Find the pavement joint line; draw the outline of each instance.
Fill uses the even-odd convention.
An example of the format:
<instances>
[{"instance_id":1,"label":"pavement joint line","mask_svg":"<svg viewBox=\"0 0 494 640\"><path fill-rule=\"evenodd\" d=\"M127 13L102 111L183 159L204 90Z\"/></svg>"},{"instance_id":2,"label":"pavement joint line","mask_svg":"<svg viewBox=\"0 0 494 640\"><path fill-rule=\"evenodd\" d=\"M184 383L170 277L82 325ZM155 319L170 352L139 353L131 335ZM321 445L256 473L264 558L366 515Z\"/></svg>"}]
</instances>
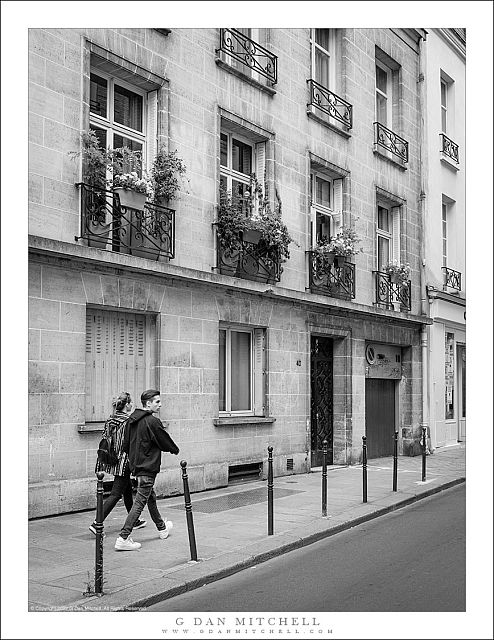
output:
<instances>
[{"instance_id":1,"label":"pavement joint line","mask_svg":"<svg viewBox=\"0 0 494 640\"><path fill-rule=\"evenodd\" d=\"M333 527L314 532L307 536L296 539L264 552L250 556L244 560L220 569L216 572L195 578L190 581L175 586L164 592L146 597L134 603L125 605L115 608L115 611L127 611L139 608L145 608L176 596L196 589L224 578L288 552L304 547L347 530L391 512L400 509L445 490L466 482L466 477L460 477L404 499L392 504L367 513L356 518L348 520ZM315 521L321 523L325 518Z\"/></svg>"}]
</instances>

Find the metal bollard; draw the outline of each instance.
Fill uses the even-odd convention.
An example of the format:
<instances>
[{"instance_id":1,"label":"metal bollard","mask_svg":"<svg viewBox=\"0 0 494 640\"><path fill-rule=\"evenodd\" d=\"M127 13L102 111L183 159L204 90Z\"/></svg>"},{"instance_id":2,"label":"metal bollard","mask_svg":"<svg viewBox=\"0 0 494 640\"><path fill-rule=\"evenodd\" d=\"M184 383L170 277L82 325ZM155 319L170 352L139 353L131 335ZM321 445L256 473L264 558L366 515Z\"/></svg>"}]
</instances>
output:
<instances>
[{"instance_id":1,"label":"metal bollard","mask_svg":"<svg viewBox=\"0 0 494 640\"><path fill-rule=\"evenodd\" d=\"M328 443L326 439L323 442L323 453L322 476L322 515L323 517L327 516L327 454L328 452L327 447Z\"/></svg>"},{"instance_id":2,"label":"metal bollard","mask_svg":"<svg viewBox=\"0 0 494 640\"><path fill-rule=\"evenodd\" d=\"M427 429L426 427L422 427L422 482L425 482L426 478L426 437Z\"/></svg>"},{"instance_id":3,"label":"metal bollard","mask_svg":"<svg viewBox=\"0 0 494 640\"><path fill-rule=\"evenodd\" d=\"M398 455L398 431L394 431L394 442L393 465L393 491L396 492L397 490L397 477Z\"/></svg>"},{"instance_id":4,"label":"metal bollard","mask_svg":"<svg viewBox=\"0 0 494 640\"><path fill-rule=\"evenodd\" d=\"M103 500L104 488L103 484L104 472L97 472L97 503L95 527L96 533L95 575L95 593L100 596L103 595L103 531L104 527L103 520Z\"/></svg>"},{"instance_id":5,"label":"metal bollard","mask_svg":"<svg viewBox=\"0 0 494 640\"><path fill-rule=\"evenodd\" d=\"M273 498L273 447L269 445L268 450L268 497L268 535L273 535L274 531L274 521Z\"/></svg>"},{"instance_id":6,"label":"metal bollard","mask_svg":"<svg viewBox=\"0 0 494 640\"><path fill-rule=\"evenodd\" d=\"M366 436L362 436L362 449L363 471L363 502L367 504L367 451Z\"/></svg>"},{"instance_id":7,"label":"metal bollard","mask_svg":"<svg viewBox=\"0 0 494 640\"><path fill-rule=\"evenodd\" d=\"M190 494L188 483L187 466L187 462L183 459L180 463L182 470L182 476L184 488L184 495L187 525L191 558L192 561L197 561L197 553L194 529L192 509Z\"/></svg>"}]
</instances>

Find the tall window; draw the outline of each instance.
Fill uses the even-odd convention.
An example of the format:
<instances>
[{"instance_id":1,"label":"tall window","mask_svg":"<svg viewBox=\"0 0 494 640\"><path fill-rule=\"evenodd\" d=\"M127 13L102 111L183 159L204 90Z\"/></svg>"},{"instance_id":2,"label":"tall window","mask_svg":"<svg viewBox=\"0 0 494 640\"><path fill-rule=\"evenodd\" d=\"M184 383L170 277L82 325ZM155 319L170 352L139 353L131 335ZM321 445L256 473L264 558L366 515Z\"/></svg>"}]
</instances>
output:
<instances>
[{"instance_id":1,"label":"tall window","mask_svg":"<svg viewBox=\"0 0 494 640\"><path fill-rule=\"evenodd\" d=\"M335 179L319 172L313 171L311 175L311 245L316 246L318 242L328 240L336 233L341 223L342 205L342 187L343 179Z\"/></svg>"},{"instance_id":2,"label":"tall window","mask_svg":"<svg viewBox=\"0 0 494 640\"><path fill-rule=\"evenodd\" d=\"M400 260L400 207L392 207L383 203L377 205L377 267L378 271L382 271L384 266L389 262L393 260Z\"/></svg>"},{"instance_id":3,"label":"tall window","mask_svg":"<svg viewBox=\"0 0 494 640\"><path fill-rule=\"evenodd\" d=\"M220 414L226 415L237 414L264 415L265 395L264 380L265 376L265 350L264 346L265 334L264 329L254 328L225 327L219 330L219 378L220 382L219 405Z\"/></svg>"},{"instance_id":4,"label":"tall window","mask_svg":"<svg viewBox=\"0 0 494 640\"><path fill-rule=\"evenodd\" d=\"M88 309L86 317L86 422L101 422L107 419L111 410L111 398L126 390L131 394L133 400L137 403L143 390L155 386L154 371L154 356L155 322L154 318L140 314L115 312L97 309Z\"/></svg>"},{"instance_id":5,"label":"tall window","mask_svg":"<svg viewBox=\"0 0 494 640\"><path fill-rule=\"evenodd\" d=\"M447 255L448 257L447 229L447 218L448 206L444 201L442 204L442 266L446 267L448 264L448 260Z\"/></svg>"},{"instance_id":6,"label":"tall window","mask_svg":"<svg viewBox=\"0 0 494 640\"><path fill-rule=\"evenodd\" d=\"M312 28L311 33L312 74L313 79L320 84L329 89L335 89L335 29L318 29Z\"/></svg>"},{"instance_id":7,"label":"tall window","mask_svg":"<svg viewBox=\"0 0 494 640\"><path fill-rule=\"evenodd\" d=\"M441 78L440 85L441 112L441 129L442 133L447 133L447 121L448 99L448 86L445 80Z\"/></svg>"},{"instance_id":8,"label":"tall window","mask_svg":"<svg viewBox=\"0 0 494 640\"><path fill-rule=\"evenodd\" d=\"M376 121L391 129L392 127L392 94L392 73L390 69L380 61L376 61L376 65L375 69L376 75Z\"/></svg>"}]
</instances>

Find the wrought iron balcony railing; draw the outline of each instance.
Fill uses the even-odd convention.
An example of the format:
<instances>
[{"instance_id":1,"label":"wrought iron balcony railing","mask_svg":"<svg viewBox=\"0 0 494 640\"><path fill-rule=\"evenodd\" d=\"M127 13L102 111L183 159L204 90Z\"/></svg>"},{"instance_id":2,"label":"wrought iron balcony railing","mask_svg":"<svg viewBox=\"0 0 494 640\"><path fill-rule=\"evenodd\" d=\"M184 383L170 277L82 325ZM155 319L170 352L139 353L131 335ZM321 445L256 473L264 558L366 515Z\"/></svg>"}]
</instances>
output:
<instances>
[{"instance_id":1,"label":"wrought iron balcony railing","mask_svg":"<svg viewBox=\"0 0 494 640\"><path fill-rule=\"evenodd\" d=\"M222 274L260 282L268 283L279 282L282 270L280 260L274 260L265 254L259 245L241 240L239 248L231 249L223 247L218 239L217 254L217 265L216 269Z\"/></svg>"},{"instance_id":2,"label":"wrought iron balcony railing","mask_svg":"<svg viewBox=\"0 0 494 640\"><path fill-rule=\"evenodd\" d=\"M459 165L459 145L454 142L443 133L440 133L441 140L441 151Z\"/></svg>"},{"instance_id":3,"label":"wrought iron balcony railing","mask_svg":"<svg viewBox=\"0 0 494 640\"><path fill-rule=\"evenodd\" d=\"M458 291L461 291L461 272L451 269L447 267L441 267L444 275L444 281L443 285L446 290L449 286L450 287Z\"/></svg>"},{"instance_id":4,"label":"wrought iron balcony railing","mask_svg":"<svg viewBox=\"0 0 494 640\"><path fill-rule=\"evenodd\" d=\"M306 80L309 86L310 96L310 101L307 106L313 106L350 129L352 126L352 118L353 106L328 89L312 79Z\"/></svg>"},{"instance_id":5,"label":"wrought iron balcony railing","mask_svg":"<svg viewBox=\"0 0 494 640\"><path fill-rule=\"evenodd\" d=\"M411 282L408 281L404 283L392 282L390 275L382 272L372 272L375 274L376 294L376 303L386 305L389 309L399 307L399 310L411 311Z\"/></svg>"},{"instance_id":6,"label":"wrought iron balcony railing","mask_svg":"<svg viewBox=\"0 0 494 640\"><path fill-rule=\"evenodd\" d=\"M261 75L272 84L276 84L277 80L277 56L272 53L265 48L237 30L232 28L220 28L220 46L216 53L221 52L229 56L235 61L253 72Z\"/></svg>"},{"instance_id":7,"label":"wrought iron balcony railing","mask_svg":"<svg viewBox=\"0 0 494 640\"><path fill-rule=\"evenodd\" d=\"M118 195L110 191L87 185L83 183L78 183L81 193L82 221L81 238L87 239L89 245L108 250L157 260L161 255L173 259L175 248L175 211L169 208L146 202L142 210L122 206Z\"/></svg>"},{"instance_id":8,"label":"wrought iron balcony railing","mask_svg":"<svg viewBox=\"0 0 494 640\"><path fill-rule=\"evenodd\" d=\"M318 253L313 251L309 251L309 287L311 292L344 299L351 299L355 298L355 264L344 262L341 266L337 266L325 257Z\"/></svg>"},{"instance_id":9,"label":"wrought iron balcony railing","mask_svg":"<svg viewBox=\"0 0 494 640\"><path fill-rule=\"evenodd\" d=\"M374 122L374 131L375 135L374 140L375 145L380 146L389 151L398 157L404 162L408 162L408 142L397 134L378 122Z\"/></svg>"}]
</instances>

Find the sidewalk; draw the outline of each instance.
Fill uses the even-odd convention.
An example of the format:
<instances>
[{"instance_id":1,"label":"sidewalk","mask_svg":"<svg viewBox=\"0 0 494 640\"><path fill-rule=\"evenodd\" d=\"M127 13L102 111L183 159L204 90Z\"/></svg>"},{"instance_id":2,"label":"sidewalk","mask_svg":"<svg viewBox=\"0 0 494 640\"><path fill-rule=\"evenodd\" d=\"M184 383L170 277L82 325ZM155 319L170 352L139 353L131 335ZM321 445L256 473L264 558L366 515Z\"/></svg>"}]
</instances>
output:
<instances>
[{"instance_id":1,"label":"sidewalk","mask_svg":"<svg viewBox=\"0 0 494 640\"><path fill-rule=\"evenodd\" d=\"M94 596L95 537L88 529L95 512L78 513L29 521L29 611L110 611L137 610L213 581L412 503L465 480L465 445L459 444L441 449L428 456L426 482L421 482L422 458L398 457L398 491L392 492L393 457L370 460L368 464L368 503L362 503L362 466L329 467L327 477L328 493L326 518L321 516L321 469L305 474L274 478L274 535L267 536L267 482L257 481L191 495L198 561L191 562L183 495L158 501L160 512L175 524L168 540L161 541L146 509L142 514L149 524L131 535L142 544L141 550L132 552L117 552L112 548L127 513L120 502L105 522L103 597ZM91 594L85 596L89 582Z\"/></svg>"}]
</instances>

